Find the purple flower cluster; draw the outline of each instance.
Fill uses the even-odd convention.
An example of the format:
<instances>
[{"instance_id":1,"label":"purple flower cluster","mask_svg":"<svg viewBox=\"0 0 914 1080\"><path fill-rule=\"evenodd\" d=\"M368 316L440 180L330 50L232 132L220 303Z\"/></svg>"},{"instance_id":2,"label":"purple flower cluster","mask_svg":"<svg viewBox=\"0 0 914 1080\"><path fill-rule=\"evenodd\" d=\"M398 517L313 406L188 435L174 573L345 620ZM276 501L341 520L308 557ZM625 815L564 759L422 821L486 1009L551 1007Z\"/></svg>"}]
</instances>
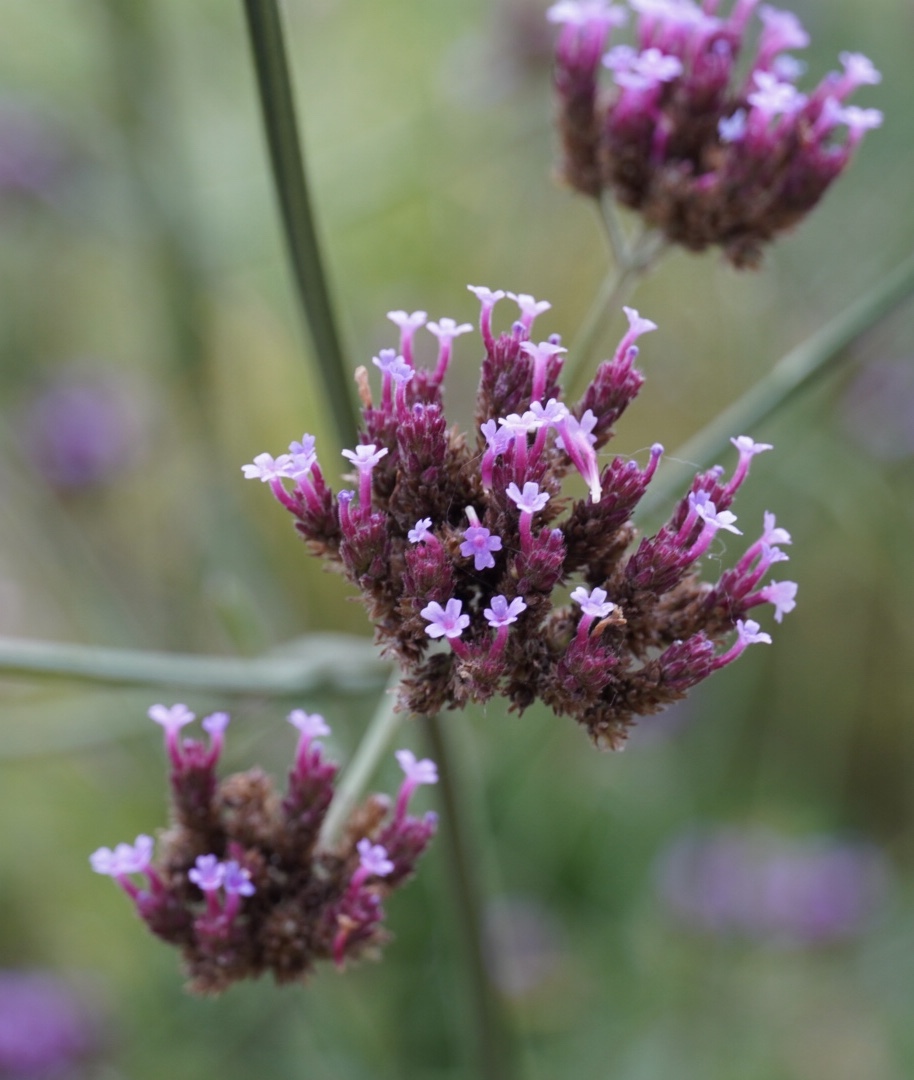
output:
<instances>
[{"instance_id":1,"label":"purple flower cluster","mask_svg":"<svg viewBox=\"0 0 914 1080\"><path fill-rule=\"evenodd\" d=\"M337 765L325 760L319 738L330 733L323 717L296 709L287 717L300 736L285 795L276 791L272 780L257 767L219 780L215 774L229 715L217 712L201 721L209 742L179 738L180 730L195 719L185 705L153 705L148 715L164 728L166 749L171 763L172 826L161 838L155 863L153 837L142 835L133 843L95 850L89 861L96 872L112 877L136 905L137 912L153 933L181 950L192 991L217 994L237 980L271 972L279 983L305 978L318 960L332 959L339 968L385 942L383 898L408 878L436 830L436 816L430 812L418 819L407 812L415 787L437 782L436 765L401 749L396 756L405 775L394 807L384 795L372 795L351 815L339 844L324 847L319 832L333 797Z\"/></svg>"},{"instance_id":2,"label":"purple flower cluster","mask_svg":"<svg viewBox=\"0 0 914 1080\"><path fill-rule=\"evenodd\" d=\"M476 442L447 424L440 394L454 335L471 329L443 319L432 328L440 344L434 370L415 367L412 341L426 313L390 313L400 329L399 351L384 349L374 361L381 371L380 401L375 402L364 367L357 372L365 426L360 447L344 453L356 468L358 490L330 491L317 462L311 435L277 458L261 453L243 472L268 483L313 551L340 565L362 594L381 644L398 658L404 673L400 705L423 714L503 694L521 711L539 697L559 714L575 717L600 747L619 747L634 716L656 712L754 643L771 640L747 614L759 604L772 603L777 621L794 607L795 583L761 583L770 566L785 559L790 536L766 513L762 535L714 585L700 582L696 566L721 530L738 533L730 506L756 454L771 448L743 436L733 440L739 460L729 480L719 466L698 475L660 531L637 544L631 516L658 467L663 448L655 444L644 467L620 456L602 465L597 454L613 435L614 424L642 386L636 339L656 326L627 308L630 327L612 358L602 363L580 401L563 404L557 380L565 351L556 335L538 344L530 340L534 319L550 305L524 294L509 294L521 312L509 331L496 337L492 328L493 307L506 293L470 286L482 304L480 328L485 353L476 403ZM588 489L584 498L562 497L562 480L575 469ZM722 650L723 639L735 629L736 643ZM569 607L564 589L578 576Z\"/></svg>"},{"instance_id":3,"label":"purple flower cluster","mask_svg":"<svg viewBox=\"0 0 914 1080\"><path fill-rule=\"evenodd\" d=\"M60 1078L74 1078L89 1074L89 1061L96 1055L103 1041L102 1015L85 988L71 984L50 971L2 969L0 973L0 1077L16 1080Z\"/></svg>"},{"instance_id":4,"label":"purple flower cluster","mask_svg":"<svg viewBox=\"0 0 914 1080\"><path fill-rule=\"evenodd\" d=\"M677 837L659 857L656 867L658 892L670 911L684 924L696 930L775 944L816 945L840 941L864 931L885 903L889 876L885 855L871 844L843 841L827 835L794 840L760 828L723 827L715 829L692 829Z\"/></svg>"},{"instance_id":5,"label":"purple flower cluster","mask_svg":"<svg viewBox=\"0 0 914 1080\"><path fill-rule=\"evenodd\" d=\"M628 10L601 0L560 0L549 9L548 18L562 27L557 44L555 77L563 151L562 174L572 188L597 199L605 189L673 241L695 251L717 244L737 267L757 264L764 244L808 213L848 162L865 132L880 125L882 113L845 103L856 88L881 81L869 59L855 52L841 54L842 72L830 72L807 94L795 86L804 66L789 52L806 47L810 38L794 14L763 4L758 9L761 26L751 59L742 61L757 0L736 0L728 17L717 15L718 0L628 0L636 16L635 43L607 46L612 30L627 21ZM600 85L601 67L608 70L606 87Z\"/></svg>"}]
</instances>

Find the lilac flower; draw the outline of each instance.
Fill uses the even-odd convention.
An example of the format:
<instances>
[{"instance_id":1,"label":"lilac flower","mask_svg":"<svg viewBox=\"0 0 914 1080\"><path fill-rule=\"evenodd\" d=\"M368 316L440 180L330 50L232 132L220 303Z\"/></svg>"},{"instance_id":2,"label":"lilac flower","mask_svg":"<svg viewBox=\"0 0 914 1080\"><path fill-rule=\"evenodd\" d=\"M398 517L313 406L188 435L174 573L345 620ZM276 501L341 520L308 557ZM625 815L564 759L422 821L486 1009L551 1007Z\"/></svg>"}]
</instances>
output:
<instances>
[{"instance_id":1,"label":"lilac flower","mask_svg":"<svg viewBox=\"0 0 914 1080\"><path fill-rule=\"evenodd\" d=\"M288 469L292 459L285 453L274 459L269 453L261 453L255 457L252 464L243 465L242 468L245 478L252 479L259 479L263 482L268 482L288 475Z\"/></svg>"},{"instance_id":2,"label":"lilac flower","mask_svg":"<svg viewBox=\"0 0 914 1080\"><path fill-rule=\"evenodd\" d=\"M242 867L236 860L227 860L222 866L222 886L228 897L234 896L245 897L253 895L257 890L251 880L250 872Z\"/></svg>"},{"instance_id":3,"label":"lilac flower","mask_svg":"<svg viewBox=\"0 0 914 1080\"><path fill-rule=\"evenodd\" d=\"M388 857L386 849L381 845L374 844L367 838L363 838L356 846L359 855L360 867L365 873L366 877L370 876L383 877L388 875L394 870L394 865Z\"/></svg>"},{"instance_id":4,"label":"lilac flower","mask_svg":"<svg viewBox=\"0 0 914 1080\"><path fill-rule=\"evenodd\" d=\"M98 849L89 857L94 871L111 877L131 899L140 918L154 935L179 949L196 992L219 993L238 980L272 971L280 984L308 977L320 959L341 963L377 949L384 941L382 900L409 878L435 831L435 816L409 817L406 807L416 786L437 781L435 765L402 750L398 756L405 775L395 800L375 794L338 824L338 833L324 841L320 829L335 792L336 765L323 760L317 738L330 732L322 717L296 708L288 717L301 736L285 796L277 791L271 779L258 767L216 781L198 743L184 742L184 769L172 775L170 825L161 838L154 866L152 837L141 835L133 843ZM164 725L180 726L189 716L183 706L151 709ZM223 735L229 718L226 713L212 713L204 722L213 739ZM0 1066L3 1060L3 1018L0 1014ZM145 888L130 878L138 873L146 878Z\"/></svg>"},{"instance_id":5,"label":"lilac flower","mask_svg":"<svg viewBox=\"0 0 914 1080\"><path fill-rule=\"evenodd\" d=\"M397 761L404 773L404 779L399 790L394 815L395 821L400 821L404 819L409 801L416 788L422 785L435 785L438 781L437 765L431 759L417 759L411 750L402 749L395 752Z\"/></svg>"},{"instance_id":6,"label":"lilac flower","mask_svg":"<svg viewBox=\"0 0 914 1080\"><path fill-rule=\"evenodd\" d=\"M507 642L510 625L516 622L520 614L527 609L527 603L520 597L516 597L509 603L506 597L500 594L492 597L490 601L490 607L486 608L483 613L490 627L496 630L495 640L492 646L490 654L491 658L498 658L502 653Z\"/></svg>"},{"instance_id":7,"label":"lilac flower","mask_svg":"<svg viewBox=\"0 0 914 1080\"><path fill-rule=\"evenodd\" d=\"M505 292L501 290L491 291L488 287L467 285L468 290L472 292L481 303L480 332L487 349L491 349L494 344L494 338L491 325L492 311L496 302L505 297Z\"/></svg>"},{"instance_id":8,"label":"lilac flower","mask_svg":"<svg viewBox=\"0 0 914 1080\"><path fill-rule=\"evenodd\" d=\"M402 310L389 312L387 317L400 328L400 352L407 366L413 367L414 363L412 350L413 338L416 330L425 324L428 314L424 311L417 311L410 314Z\"/></svg>"},{"instance_id":9,"label":"lilac flower","mask_svg":"<svg viewBox=\"0 0 914 1080\"><path fill-rule=\"evenodd\" d=\"M545 389L549 362L558 355L567 353L567 349L549 341L536 344L528 341L521 343L520 350L530 357L533 363L533 374L531 398L538 402L542 397Z\"/></svg>"},{"instance_id":10,"label":"lilac flower","mask_svg":"<svg viewBox=\"0 0 914 1080\"><path fill-rule=\"evenodd\" d=\"M473 330L473 326L468 323L458 324L451 318L443 318L437 322L428 322L427 329L439 340L439 350L437 362L431 380L434 385L439 385L445 377L449 364L454 338Z\"/></svg>"},{"instance_id":11,"label":"lilac flower","mask_svg":"<svg viewBox=\"0 0 914 1080\"><path fill-rule=\"evenodd\" d=\"M205 893L214 893L221 888L224 880L225 868L216 855L210 854L197 856L195 864L188 872L188 879Z\"/></svg>"},{"instance_id":12,"label":"lilac flower","mask_svg":"<svg viewBox=\"0 0 914 1080\"><path fill-rule=\"evenodd\" d=\"M795 598L798 588L797 583L789 581L777 582L773 581L758 593L758 597L765 602L774 604L775 608L774 618L779 624L783 619L784 614L791 612L796 606Z\"/></svg>"},{"instance_id":13,"label":"lilac flower","mask_svg":"<svg viewBox=\"0 0 914 1080\"><path fill-rule=\"evenodd\" d=\"M436 638L445 636L451 641L458 639L470 623L470 616L462 613L462 602L457 599L451 598L444 609L438 602L432 602L422 609L421 616L429 622L426 632L429 637Z\"/></svg>"},{"instance_id":14,"label":"lilac flower","mask_svg":"<svg viewBox=\"0 0 914 1080\"><path fill-rule=\"evenodd\" d=\"M531 515L543 509L549 499L549 493L539 491L539 485L533 482L526 482L522 492L513 481L506 489L506 494L517 506L521 513Z\"/></svg>"},{"instance_id":15,"label":"lilac flower","mask_svg":"<svg viewBox=\"0 0 914 1080\"><path fill-rule=\"evenodd\" d=\"M554 333L538 344L529 341L529 324L545 304L515 293L523 317L496 339L485 326L498 292L471 286L481 303L484 356L476 405L475 439L448 425L434 371L415 369L393 353L385 361L397 397L375 408L364 384L361 447L346 454L355 463L376 469L369 514L357 514L351 491L332 492L314 472L314 508L295 492L294 524L309 546L340 566L367 604L381 643L396 655L404 670L399 706L420 713L484 702L500 692L520 711L537 699L582 723L597 746L621 747L633 717L656 712L768 635L749 616L757 605L772 604L777 622L794 600L789 586L763 583L770 568L787 557L777 544L790 536L767 514L763 535L716 581L701 581L699 561L720 529L739 535L731 505L749 473L751 461L768 446L743 435L733 441L739 459L728 480L719 464L696 476L655 535L639 537L632 518L658 468L663 446L653 443L646 466L620 455L600 468L598 455L613 436L614 427L645 379L635 366L639 338L657 327L632 307L625 310L629 326L612 356L600 365L581 399L570 405L562 399L556 375L563 349ZM289 804L306 843L311 841L331 786L308 752L306 765L291 774ZM711 17L665 25L664 35L716 33ZM572 465L584 476L590 495L575 499L562 495L562 484ZM555 590L567 588L583 604L578 620L555 599ZM416 827L414 839L431 836L429 824ZM396 849L379 836L399 870ZM457 515L464 506L467 520L461 533ZM430 646L445 638L451 653ZM447 339L455 327L438 323ZM534 515L543 515L534 536ZM663 4L655 12L660 30Z\"/></svg>"},{"instance_id":16,"label":"lilac flower","mask_svg":"<svg viewBox=\"0 0 914 1080\"><path fill-rule=\"evenodd\" d=\"M502 595L496 595L491 598L489 608L484 609L484 614L490 626L497 630L516 622L519 616L528 607L521 597L516 597L509 603L506 597Z\"/></svg>"},{"instance_id":17,"label":"lilac flower","mask_svg":"<svg viewBox=\"0 0 914 1080\"><path fill-rule=\"evenodd\" d=\"M181 756L178 741L178 732L185 726L195 720L195 714L189 711L186 705L179 704L169 707L159 704L151 706L148 712L149 718L162 726L165 731L166 746L170 759L175 767L179 767L181 763Z\"/></svg>"},{"instance_id":18,"label":"lilac flower","mask_svg":"<svg viewBox=\"0 0 914 1080\"><path fill-rule=\"evenodd\" d=\"M571 594L571 599L580 605L585 615L604 619L615 607L614 603L607 601L607 594L604 589L596 588L588 592L584 587L578 587Z\"/></svg>"},{"instance_id":19,"label":"lilac flower","mask_svg":"<svg viewBox=\"0 0 914 1080\"><path fill-rule=\"evenodd\" d=\"M869 60L855 53L841 53L842 73L830 72L810 94L796 86L804 66L784 51L804 48L810 39L794 14L763 5L758 10L762 33L756 35L748 25L755 0L735 0L729 17L718 17L716 0L698 6L690 0L629 0L637 14L636 43L616 45L603 56L610 24L618 21L603 4L559 3L549 10L547 18L562 25L556 46L555 80L563 154L562 175L573 188L596 200L610 193L671 241L696 252L717 243L735 266L756 266L764 246L811 210L847 164L864 131L879 123L882 116L853 113L840 119L836 110L856 88L877 82L880 76ZM599 82L601 55L618 92L605 94ZM850 130L844 145L832 138L831 129L846 120Z\"/></svg>"},{"instance_id":20,"label":"lilac flower","mask_svg":"<svg viewBox=\"0 0 914 1080\"><path fill-rule=\"evenodd\" d=\"M516 294L510 291L505 294L517 303L521 313L521 322L526 333L530 333L534 321L537 316L551 308L551 303L547 301L536 301L530 294Z\"/></svg>"},{"instance_id":21,"label":"lilac flower","mask_svg":"<svg viewBox=\"0 0 914 1080\"><path fill-rule=\"evenodd\" d=\"M431 532L432 521L431 518L421 518L415 525L413 529L409 530L407 535L409 542L414 544L434 540L434 536Z\"/></svg>"},{"instance_id":22,"label":"lilac flower","mask_svg":"<svg viewBox=\"0 0 914 1080\"><path fill-rule=\"evenodd\" d=\"M360 444L354 451L346 449L342 450L342 455L352 462L358 470L360 479L359 502L362 513L367 514L371 507L371 496L372 472L383 457L389 452L385 446L380 449L374 444Z\"/></svg>"},{"instance_id":23,"label":"lilac flower","mask_svg":"<svg viewBox=\"0 0 914 1080\"><path fill-rule=\"evenodd\" d=\"M559 435L556 445L563 449L582 476L590 489L592 502L599 503L602 493L598 461L592 445L596 438L591 434L596 424L596 417L589 408L579 420L570 413L555 424Z\"/></svg>"},{"instance_id":24,"label":"lilac flower","mask_svg":"<svg viewBox=\"0 0 914 1080\"><path fill-rule=\"evenodd\" d=\"M502 550L502 541L500 537L492 535L489 529L476 525L472 525L464 531L464 539L460 546L460 551L463 557L474 557L474 568L478 571L494 567L496 562L492 553Z\"/></svg>"}]
</instances>

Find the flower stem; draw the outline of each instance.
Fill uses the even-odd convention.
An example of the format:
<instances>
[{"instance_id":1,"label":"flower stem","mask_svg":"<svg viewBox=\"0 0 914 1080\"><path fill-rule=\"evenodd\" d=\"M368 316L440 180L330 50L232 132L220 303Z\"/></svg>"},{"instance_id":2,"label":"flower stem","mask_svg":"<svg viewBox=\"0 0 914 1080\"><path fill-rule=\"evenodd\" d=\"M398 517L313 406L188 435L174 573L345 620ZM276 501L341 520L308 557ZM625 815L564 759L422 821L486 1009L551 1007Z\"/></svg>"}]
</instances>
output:
<instances>
[{"instance_id":1,"label":"flower stem","mask_svg":"<svg viewBox=\"0 0 914 1080\"><path fill-rule=\"evenodd\" d=\"M399 669L395 669L379 702L375 712L354 755L342 776L321 828L319 844L324 847L332 847L339 836L354 807L364 791L381 757L386 751L405 714L395 711L400 674Z\"/></svg>"},{"instance_id":2,"label":"flower stem","mask_svg":"<svg viewBox=\"0 0 914 1080\"><path fill-rule=\"evenodd\" d=\"M476 1040L477 1065L473 1074L481 1080L509 1080L516 1075L516 1056L502 1005L487 972L484 953L481 890L476 870L480 862L471 855L467 829L467 816L459 794L459 780L455 777L454 760L440 715L424 717L431 755L437 764L439 779L438 789L442 804L442 831L464 947Z\"/></svg>"},{"instance_id":3,"label":"flower stem","mask_svg":"<svg viewBox=\"0 0 914 1080\"><path fill-rule=\"evenodd\" d=\"M342 445L352 445L356 440L355 415L326 273L322 258L309 195L284 44L282 24L276 0L245 0L244 4L256 72L263 118L273 175L300 305L311 337L318 369Z\"/></svg>"},{"instance_id":4,"label":"flower stem","mask_svg":"<svg viewBox=\"0 0 914 1080\"><path fill-rule=\"evenodd\" d=\"M361 693L378 684L388 666L367 639L345 635L323 634L308 636L284 647L282 655L272 654L256 658L187 656L182 654L0 638L0 669L5 675L62 679L82 683L108 685L143 685L245 694L266 694L277 697L296 696L327 685L341 691Z\"/></svg>"},{"instance_id":5,"label":"flower stem","mask_svg":"<svg viewBox=\"0 0 914 1080\"><path fill-rule=\"evenodd\" d=\"M610 320L627 300L643 276L651 270L665 247L662 237L653 230L640 230L630 241L626 238L611 197L607 196L600 201L600 213L611 251L614 265L604 280L574 340L569 354L573 359L566 370L569 400L583 392L583 383L594 352L604 334Z\"/></svg>"},{"instance_id":6,"label":"flower stem","mask_svg":"<svg viewBox=\"0 0 914 1080\"><path fill-rule=\"evenodd\" d=\"M639 514L650 514L687 486L697 468L703 467L728 444L730 437L746 434L827 373L850 358L848 347L910 296L914 290L914 257L909 257L871 290L786 355L753 387L723 411L672 455L668 466L655 477L639 506Z\"/></svg>"}]
</instances>

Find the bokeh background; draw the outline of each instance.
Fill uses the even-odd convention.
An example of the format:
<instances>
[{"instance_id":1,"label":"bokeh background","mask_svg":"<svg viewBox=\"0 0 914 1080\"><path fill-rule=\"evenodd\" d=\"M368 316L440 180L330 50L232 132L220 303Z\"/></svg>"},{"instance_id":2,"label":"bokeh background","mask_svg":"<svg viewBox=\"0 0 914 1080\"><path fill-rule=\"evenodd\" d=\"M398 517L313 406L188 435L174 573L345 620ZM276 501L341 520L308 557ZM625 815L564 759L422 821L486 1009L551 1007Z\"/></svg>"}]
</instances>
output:
<instances>
[{"instance_id":1,"label":"bokeh background","mask_svg":"<svg viewBox=\"0 0 914 1080\"><path fill-rule=\"evenodd\" d=\"M749 535L767 508L794 534L790 575L800 582L799 605L773 636L670 713L643 721L624 755L599 755L573 725L535 708L520 719L499 708L448 719L458 745L488 893L489 956L533 1080L565 1075L623 1080L901 1080L914 1074L914 675L914 306L905 306L867 334L839 370L750 434L777 447L758 461L736 507ZM332 483L336 450L290 284L268 171L241 5L218 0L5 1L0 74L0 634L15 637L225 656L256 655L308 633L369 631L346 585L311 561L262 485L242 483L240 464L312 430ZM239 987L218 1001L186 997L174 955L143 932L121 894L88 870L88 852L164 825L165 787L160 732L144 718L152 701L185 700L199 713L227 707L233 713L226 767L286 770L295 741L282 717L293 705L326 714L339 760L354 748L380 692L315 694L306 701L82 687L59 680L3 679L0 692L0 1076L58 1075L104 1079L472 1077L454 904L439 850L389 906L394 940L381 964L320 973L306 988ZM571 339L606 269L606 249L591 208L553 183L549 41L539 0L288 0L284 8L313 191L344 336L353 367L396 340L384 314L392 307L476 320L467 282L528 292L555 305L541 323ZM857 97L887 118L815 214L771 252L761 272L735 274L717 256L672 255L634 301L661 329L641 344L647 386L624 420L614 450L638 454L656 440L673 449L908 254L914 237L914 12L906 0L794 4L812 36L808 77L817 79L845 48L871 55L885 80ZM16 1058L24 1001L33 1015L62 1016L55 1058ZM459 341L448 394L450 419L469 423L477 350ZM422 751L421 730L407 726L402 741ZM377 786L390 791L397 770L384 766Z\"/></svg>"}]
</instances>

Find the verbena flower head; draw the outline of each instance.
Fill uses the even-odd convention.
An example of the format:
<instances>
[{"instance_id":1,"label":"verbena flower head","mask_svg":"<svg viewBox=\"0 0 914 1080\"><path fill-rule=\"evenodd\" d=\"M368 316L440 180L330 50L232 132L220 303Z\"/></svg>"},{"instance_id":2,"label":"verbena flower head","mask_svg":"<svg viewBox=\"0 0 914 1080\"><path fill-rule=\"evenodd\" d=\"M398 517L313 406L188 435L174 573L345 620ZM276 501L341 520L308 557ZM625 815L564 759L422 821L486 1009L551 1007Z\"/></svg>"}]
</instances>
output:
<instances>
[{"instance_id":1,"label":"verbena flower head","mask_svg":"<svg viewBox=\"0 0 914 1080\"><path fill-rule=\"evenodd\" d=\"M857 53L841 53L842 72L830 72L815 86L804 92L794 84L804 67L788 52L806 47L809 38L794 14L761 4L756 24L751 18L758 0L735 0L728 15L717 13L718 4L688 0L630 0L634 42L609 47L611 29L623 20L607 18L605 6L584 0L563 0L550 8L548 18L562 27L557 43L555 76L563 151L562 174L572 188L597 199L606 190L673 241L695 251L717 244L737 267L757 264L764 245L808 213L847 164L865 132L881 124L881 112L845 104L856 88L881 81L871 61Z\"/></svg>"},{"instance_id":2,"label":"verbena flower head","mask_svg":"<svg viewBox=\"0 0 914 1080\"><path fill-rule=\"evenodd\" d=\"M612 358L603 362L580 400L563 401L558 379L564 360L561 349L529 344L532 323L549 309L545 300L472 286L481 304L480 333L484 353L472 434L466 435L446 422L438 369L413 368L398 397L388 391L382 370L380 393L373 393L364 370L359 377L364 426L360 449L346 456L374 463L362 473L358 504L349 492L332 493L315 462L309 475L270 484L311 550L339 565L364 598L379 641L403 668L400 707L425 714L502 694L519 711L538 699L581 723L599 746L619 747L634 717L656 712L767 635L747 614L761 604L773 604L777 620L794 605L795 584L762 582L770 566L786 557L775 544L790 541L768 513L758 539L746 546L730 505L764 445L740 435L734 442L737 459L728 479L720 466L696 476L656 535L639 539L631 518L658 467L663 448L655 443L645 464L604 454L615 424L642 386L635 340L656 325L628 308L629 328ZM742 553L733 569L706 583L700 576L703 556L718 573L726 546L739 543ZM507 297L521 314L497 337L491 320Z\"/></svg>"},{"instance_id":3,"label":"verbena flower head","mask_svg":"<svg viewBox=\"0 0 914 1080\"><path fill-rule=\"evenodd\" d=\"M241 979L271 972L278 983L305 979L321 959L340 965L376 951L385 941L383 899L409 878L436 829L436 815L411 816L407 804L418 786L438 779L434 763L401 749L396 756L406 775L395 802L384 795L372 795L351 813L339 841L322 839L320 830L334 796L337 766L324 758L318 738L331 731L322 716L294 709L287 718L300 734L284 793L277 790L273 780L257 767L218 779L215 756L200 743L185 739L177 756L171 755L171 826L157 842L143 834L132 844L99 848L89 858L94 871L112 877L133 903L151 933L180 949L193 992L217 993ZM166 746L173 726L194 717L184 706L155 706L149 713L166 727ZM228 714L217 713L203 721L221 737L227 726Z\"/></svg>"}]
</instances>

